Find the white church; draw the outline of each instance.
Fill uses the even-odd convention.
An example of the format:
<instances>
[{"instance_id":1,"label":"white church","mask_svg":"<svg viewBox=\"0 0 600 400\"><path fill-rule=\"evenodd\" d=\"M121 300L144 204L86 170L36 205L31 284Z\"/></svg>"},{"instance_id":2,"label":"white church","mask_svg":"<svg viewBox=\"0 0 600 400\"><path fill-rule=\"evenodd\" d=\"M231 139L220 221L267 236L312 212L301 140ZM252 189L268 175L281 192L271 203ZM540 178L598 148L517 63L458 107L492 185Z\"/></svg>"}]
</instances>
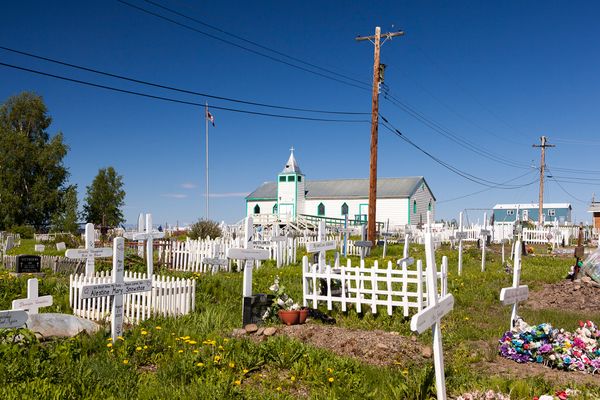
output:
<instances>
[{"instance_id":1,"label":"white church","mask_svg":"<svg viewBox=\"0 0 600 400\"><path fill-rule=\"evenodd\" d=\"M265 182L245 198L247 216L261 217L276 216L282 221L294 220L303 216L344 219L346 214L352 223L366 222L368 213L369 179L348 179L307 181L299 167L292 148L289 158L282 172L278 174L276 182ZM424 178L418 175L417 177L386 178L378 178L377 187L376 222L389 225L390 230L407 225L415 225L426 222L426 214L428 210L434 213L436 200Z\"/></svg>"}]
</instances>

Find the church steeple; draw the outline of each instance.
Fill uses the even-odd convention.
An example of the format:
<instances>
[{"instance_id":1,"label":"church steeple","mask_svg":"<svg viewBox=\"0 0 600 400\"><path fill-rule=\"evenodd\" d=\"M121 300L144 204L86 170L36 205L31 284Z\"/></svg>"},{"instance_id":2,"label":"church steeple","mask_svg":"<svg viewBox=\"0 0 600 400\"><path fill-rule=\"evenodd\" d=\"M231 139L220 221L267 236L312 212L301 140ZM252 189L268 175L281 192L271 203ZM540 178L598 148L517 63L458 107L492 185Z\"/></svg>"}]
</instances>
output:
<instances>
[{"instance_id":1,"label":"church steeple","mask_svg":"<svg viewBox=\"0 0 600 400\"><path fill-rule=\"evenodd\" d=\"M302 173L298 165L294 156L294 148L292 147L291 146L290 151L291 153L285 167L281 173L282 174L288 174L292 173L299 174L301 175Z\"/></svg>"}]
</instances>

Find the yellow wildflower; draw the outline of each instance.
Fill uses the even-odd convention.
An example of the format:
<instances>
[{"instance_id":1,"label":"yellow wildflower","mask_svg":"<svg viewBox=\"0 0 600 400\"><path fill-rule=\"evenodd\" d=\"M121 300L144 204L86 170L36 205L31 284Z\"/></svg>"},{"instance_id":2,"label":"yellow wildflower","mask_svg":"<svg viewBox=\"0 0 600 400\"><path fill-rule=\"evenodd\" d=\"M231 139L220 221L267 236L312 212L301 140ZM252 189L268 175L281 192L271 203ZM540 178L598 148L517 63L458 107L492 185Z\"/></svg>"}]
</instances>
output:
<instances>
[{"instance_id":1,"label":"yellow wildflower","mask_svg":"<svg viewBox=\"0 0 600 400\"><path fill-rule=\"evenodd\" d=\"M233 382L235 383L233 384L237 385L241 385L241 381L239 380L237 380Z\"/></svg>"},{"instance_id":2,"label":"yellow wildflower","mask_svg":"<svg viewBox=\"0 0 600 400\"><path fill-rule=\"evenodd\" d=\"M228 338L224 338L223 341L224 343L228 343L229 341L229 339Z\"/></svg>"},{"instance_id":3,"label":"yellow wildflower","mask_svg":"<svg viewBox=\"0 0 600 400\"><path fill-rule=\"evenodd\" d=\"M197 354L198 352L199 354L199 350L193 350L193 353Z\"/></svg>"},{"instance_id":4,"label":"yellow wildflower","mask_svg":"<svg viewBox=\"0 0 600 400\"><path fill-rule=\"evenodd\" d=\"M296 377L295 376L291 376L290 379L293 383L296 379Z\"/></svg>"},{"instance_id":5,"label":"yellow wildflower","mask_svg":"<svg viewBox=\"0 0 600 400\"><path fill-rule=\"evenodd\" d=\"M204 363L200 362L199 362L195 365L199 367L205 366L204 365Z\"/></svg>"},{"instance_id":6,"label":"yellow wildflower","mask_svg":"<svg viewBox=\"0 0 600 400\"><path fill-rule=\"evenodd\" d=\"M143 349L148 349L148 347L149 346L145 345L144 344Z\"/></svg>"},{"instance_id":7,"label":"yellow wildflower","mask_svg":"<svg viewBox=\"0 0 600 400\"><path fill-rule=\"evenodd\" d=\"M109 348L110 348L114 345L112 343L108 343L106 346Z\"/></svg>"},{"instance_id":8,"label":"yellow wildflower","mask_svg":"<svg viewBox=\"0 0 600 400\"><path fill-rule=\"evenodd\" d=\"M214 358L214 362L216 363L220 362L221 358L221 356L217 355L215 355Z\"/></svg>"},{"instance_id":9,"label":"yellow wildflower","mask_svg":"<svg viewBox=\"0 0 600 400\"><path fill-rule=\"evenodd\" d=\"M141 335L146 335L149 333L147 331L143 330L141 331Z\"/></svg>"},{"instance_id":10,"label":"yellow wildflower","mask_svg":"<svg viewBox=\"0 0 600 400\"><path fill-rule=\"evenodd\" d=\"M234 368L235 367L235 363L231 362L228 364L230 368Z\"/></svg>"},{"instance_id":11,"label":"yellow wildflower","mask_svg":"<svg viewBox=\"0 0 600 400\"><path fill-rule=\"evenodd\" d=\"M123 341L125 340L122 336L118 336L117 339Z\"/></svg>"},{"instance_id":12,"label":"yellow wildflower","mask_svg":"<svg viewBox=\"0 0 600 400\"><path fill-rule=\"evenodd\" d=\"M334 382L334 378L333 377L329 377L328 381L331 383Z\"/></svg>"},{"instance_id":13,"label":"yellow wildflower","mask_svg":"<svg viewBox=\"0 0 600 400\"><path fill-rule=\"evenodd\" d=\"M161 327L160 326L156 326L155 329L157 330L161 330Z\"/></svg>"},{"instance_id":14,"label":"yellow wildflower","mask_svg":"<svg viewBox=\"0 0 600 400\"><path fill-rule=\"evenodd\" d=\"M333 369L331 368L327 368L327 372L329 373L333 373Z\"/></svg>"},{"instance_id":15,"label":"yellow wildflower","mask_svg":"<svg viewBox=\"0 0 600 400\"><path fill-rule=\"evenodd\" d=\"M107 341L112 341L112 338L108 338Z\"/></svg>"},{"instance_id":16,"label":"yellow wildflower","mask_svg":"<svg viewBox=\"0 0 600 400\"><path fill-rule=\"evenodd\" d=\"M124 361L123 359L123 364L127 365L129 362L126 358Z\"/></svg>"},{"instance_id":17,"label":"yellow wildflower","mask_svg":"<svg viewBox=\"0 0 600 400\"><path fill-rule=\"evenodd\" d=\"M402 375L407 376L409 372L408 369L404 369L402 372Z\"/></svg>"},{"instance_id":18,"label":"yellow wildflower","mask_svg":"<svg viewBox=\"0 0 600 400\"><path fill-rule=\"evenodd\" d=\"M246 374L250 371L247 369L243 369L242 373L243 371L243 374Z\"/></svg>"},{"instance_id":19,"label":"yellow wildflower","mask_svg":"<svg viewBox=\"0 0 600 400\"><path fill-rule=\"evenodd\" d=\"M197 344L197 342L193 340L189 340L188 342L187 340L187 343L192 345Z\"/></svg>"},{"instance_id":20,"label":"yellow wildflower","mask_svg":"<svg viewBox=\"0 0 600 400\"><path fill-rule=\"evenodd\" d=\"M224 350L223 346L220 345L218 348L220 350Z\"/></svg>"},{"instance_id":21,"label":"yellow wildflower","mask_svg":"<svg viewBox=\"0 0 600 400\"><path fill-rule=\"evenodd\" d=\"M136 346L136 351L141 351L142 349L142 347L138 346L137 348Z\"/></svg>"},{"instance_id":22,"label":"yellow wildflower","mask_svg":"<svg viewBox=\"0 0 600 400\"><path fill-rule=\"evenodd\" d=\"M183 353L183 350L179 350L178 353Z\"/></svg>"}]
</instances>

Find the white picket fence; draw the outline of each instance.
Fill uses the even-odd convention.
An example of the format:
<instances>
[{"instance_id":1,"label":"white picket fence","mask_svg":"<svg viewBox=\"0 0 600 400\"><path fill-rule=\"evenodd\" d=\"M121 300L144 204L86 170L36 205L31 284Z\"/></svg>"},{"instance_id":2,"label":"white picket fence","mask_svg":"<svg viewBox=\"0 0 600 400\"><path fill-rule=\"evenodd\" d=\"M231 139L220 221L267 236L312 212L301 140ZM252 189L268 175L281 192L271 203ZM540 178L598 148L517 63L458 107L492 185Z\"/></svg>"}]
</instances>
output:
<instances>
[{"instance_id":1,"label":"white picket fence","mask_svg":"<svg viewBox=\"0 0 600 400\"><path fill-rule=\"evenodd\" d=\"M124 313L125 321L136 324L153 316L174 317L191 313L195 308L195 295L196 283L194 279L185 279L153 275L151 291L124 295ZM110 317L112 304L110 296L83 300L80 296L80 288L85 285L107 283L112 283L112 278L109 273L101 272L92 277L87 277L82 274L70 275L69 301L74 315L87 319L97 321L103 321ZM146 274L125 272L124 281L147 279Z\"/></svg>"},{"instance_id":2,"label":"white picket fence","mask_svg":"<svg viewBox=\"0 0 600 400\"><path fill-rule=\"evenodd\" d=\"M328 265L319 273L317 264L309 264L308 257L303 256L303 306L311 304L313 308L317 308L319 300L327 303L327 310L332 310L333 303L337 302L341 304L342 311L347 311L347 304L354 304L356 311L362 314L363 306L370 307L372 313L377 313L377 306L385 307L388 315L392 315L394 308L402 308L404 316L408 316L411 308L419 311L427 306L426 278L420 259L416 263L415 268L411 269L403 262L398 270L389 260L386 268L380 268L377 260L372 267L366 267L363 260L359 266L352 267L350 258L347 262L347 266L343 266L338 269L333 269ZM443 257L441 271L437 273L440 280L440 290L442 295L447 294L447 271L448 265L447 258ZM333 287L339 288L340 294L335 296L332 292ZM321 290L324 283L326 290Z\"/></svg>"}]
</instances>

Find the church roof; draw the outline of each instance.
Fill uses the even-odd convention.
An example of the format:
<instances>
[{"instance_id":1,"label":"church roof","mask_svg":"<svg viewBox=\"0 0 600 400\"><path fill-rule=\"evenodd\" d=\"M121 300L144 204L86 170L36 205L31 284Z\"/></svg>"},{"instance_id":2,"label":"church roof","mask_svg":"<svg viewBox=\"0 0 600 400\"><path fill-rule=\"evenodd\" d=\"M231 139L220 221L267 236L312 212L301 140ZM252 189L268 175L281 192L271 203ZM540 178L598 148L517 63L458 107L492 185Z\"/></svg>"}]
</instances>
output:
<instances>
[{"instance_id":1,"label":"church roof","mask_svg":"<svg viewBox=\"0 0 600 400\"><path fill-rule=\"evenodd\" d=\"M369 194L369 179L341 179L337 180L305 181L305 187L306 199L339 199L368 198ZM419 187L422 181L428 186L423 177L419 176L417 177L385 178L379 178L377 186L377 198L406 198L411 196ZM247 196L246 199L277 200L277 182L266 182Z\"/></svg>"},{"instance_id":2,"label":"church roof","mask_svg":"<svg viewBox=\"0 0 600 400\"><path fill-rule=\"evenodd\" d=\"M302 173L298 165L294 156L294 151L293 147L290 149L291 153L285 167L281 173L284 174L293 173L298 174L302 174Z\"/></svg>"}]
</instances>

